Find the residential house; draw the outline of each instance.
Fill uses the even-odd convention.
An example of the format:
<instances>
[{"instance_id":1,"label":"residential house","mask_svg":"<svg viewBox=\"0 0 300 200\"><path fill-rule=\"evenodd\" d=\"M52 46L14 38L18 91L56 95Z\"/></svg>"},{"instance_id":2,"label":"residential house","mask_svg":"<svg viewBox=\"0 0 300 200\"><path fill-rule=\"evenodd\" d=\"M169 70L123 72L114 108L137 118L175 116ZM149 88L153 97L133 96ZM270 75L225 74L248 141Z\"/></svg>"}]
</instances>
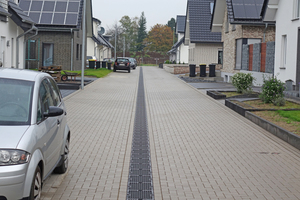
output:
<instances>
[{"instance_id":1,"label":"residential house","mask_svg":"<svg viewBox=\"0 0 300 200\"><path fill-rule=\"evenodd\" d=\"M34 21L30 19L14 1L0 0L0 31L1 29L0 36L0 67L17 68L24 68L24 58L23 54L24 50L24 35L32 36L32 35L37 33L37 28L33 25L35 25Z\"/></svg>"},{"instance_id":2,"label":"residential house","mask_svg":"<svg viewBox=\"0 0 300 200\"><path fill-rule=\"evenodd\" d=\"M19 0L19 5L29 17L35 21L39 31L37 36L30 39L27 44L26 64L26 68L38 68L44 66L51 66L55 65L62 66L62 69L67 70L82 70L82 59L87 60L82 57L82 50L86 55L86 49L82 49L83 39L83 25L82 21L83 17L83 3L86 2L86 37L92 36L92 4L91 0L71 0L73 1L65 0L41 0L37 1L33 0Z\"/></svg>"},{"instance_id":3,"label":"residential house","mask_svg":"<svg viewBox=\"0 0 300 200\"><path fill-rule=\"evenodd\" d=\"M299 90L300 78L300 0L281 1L279 0L266 0L264 6L264 20L266 23L276 21L275 58L274 74L283 82L291 79L296 90Z\"/></svg>"},{"instance_id":4,"label":"residential house","mask_svg":"<svg viewBox=\"0 0 300 200\"><path fill-rule=\"evenodd\" d=\"M273 76L273 65L272 58L274 61L275 31L275 27L274 23L269 23L263 22L261 15L264 0L249 0L245 1L233 0L215 0L214 3L213 15L211 23L211 28L212 32L222 32L223 52L223 67L221 70L221 75L226 82L231 82L231 78L236 72L252 73L255 78L256 78L255 85L259 85L263 84L263 77ZM267 63L265 67L265 60L261 60L260 54L261 50L261 42L268 42L263 47L269 52L261 51L271 56L271 58L267 58Z\"/></svg>"},{"instance_id":5,"label":"residential house","mask_svg":"<svg viewBox=\"0 0 300 200\"><path fill-rule=\"evenodd\" d=\"M109 36L105 36L103 35L105 31L104 28L99 25L101 25L101 21L95 18L93 18L93 36L88 38L87 41L87 55L90 56L94 56L98 59L97 60L101 61L105 58L111 58L111 50L114 48L109 41Z\"/></svg>"},{"instance_id":6,"label":"residential house","mask_svg":"<svg viewBox=\"0 0 300 200\"><path fill-rule=\"evenodd\" d=\"M186 45L184 45L184 38L185 28L186 16L178 15L176 21L176 33L178 36L178 40L172 47L172 48L168 53L170 57L170 59L169 60L173 62L174 61L177 63L188 63L188 48L190 48Z\"/></svg>"},{"instance_id":7,"label":"residential house","mask_svg":"<svg viewBox=\"0 0 300 200\"><path fill-rule=\"evenodd\" d=\"M222 50L221 33L215 32L210 32L210 23L212 16L212 8L214 1L212 0L188 0L187 4L186 19L185 29L184 44L188 46L189 51L188 55L189 55L188 63L197 65L204 64L208 65L214 63L220 63L222 59L218 59L222 56Z\"/></svg>"}]
</instances>

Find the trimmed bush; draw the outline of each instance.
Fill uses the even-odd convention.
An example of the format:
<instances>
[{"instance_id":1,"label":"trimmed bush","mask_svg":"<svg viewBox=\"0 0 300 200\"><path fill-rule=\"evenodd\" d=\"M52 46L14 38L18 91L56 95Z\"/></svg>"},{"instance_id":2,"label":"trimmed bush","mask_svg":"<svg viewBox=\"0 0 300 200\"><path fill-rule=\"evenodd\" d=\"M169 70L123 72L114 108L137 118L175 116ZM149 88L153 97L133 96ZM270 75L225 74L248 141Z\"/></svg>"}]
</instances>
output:
<instances>
[{"instance_id":1,"label":"trimmed bush","mask_svg":"<svg viewBox=\"0 0 300 200\"><path fill-rule=\"evenodd\" d=\"M253 74L247 73L237 73L233 76L232 77L232 83L235 88L236 88L238 93L249 93L247 92L252 91L251 87L253 82L255 79L252 75Z\"/></svg>"},{"instance_id":2,"label":"trimmed bush","mask_svg":"<svg viewBox=\"0 0 300 200\"><path fill-rule=\"evenodd\" d=\"M283 91L285 90L284 83L277 79L277 77L273 77L266 80L264 77L264 83L262 87L262 92L260 96L260 98L263 102L268 103L272 103L275 105L281 106L281 105L285 103Z\"/></svg>"}]
</instances>

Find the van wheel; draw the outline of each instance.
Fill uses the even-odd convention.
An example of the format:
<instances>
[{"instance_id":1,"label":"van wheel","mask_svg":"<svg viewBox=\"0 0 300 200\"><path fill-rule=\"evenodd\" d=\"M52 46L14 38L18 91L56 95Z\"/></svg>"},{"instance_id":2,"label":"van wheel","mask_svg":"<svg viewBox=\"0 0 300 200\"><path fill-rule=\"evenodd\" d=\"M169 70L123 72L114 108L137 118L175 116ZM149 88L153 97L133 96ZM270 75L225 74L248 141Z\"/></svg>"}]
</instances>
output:
<instances>
[{"instance_id":1,"label":"van wheel","mask_svg":"<svg viewBox=\"0 0 300 200\"><path fill-rule=\"evenodd\" d=\"M41 198L42 188L42 178L41 171L39 166L37 166L34 177L34 179L33 179L31 188L29 200L39 200Z\"/></svg>"}]
</instances>

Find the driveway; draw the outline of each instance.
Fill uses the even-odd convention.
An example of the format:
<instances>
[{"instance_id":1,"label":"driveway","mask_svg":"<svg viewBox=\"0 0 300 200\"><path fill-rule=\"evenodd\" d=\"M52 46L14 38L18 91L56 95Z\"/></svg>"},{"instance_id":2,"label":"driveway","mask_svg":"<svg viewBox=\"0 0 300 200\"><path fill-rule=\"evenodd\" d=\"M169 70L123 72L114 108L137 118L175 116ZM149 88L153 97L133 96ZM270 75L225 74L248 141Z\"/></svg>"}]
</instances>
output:
<instances>
[{"instance_id":1,"label":"driveway","mask_svg":"<svg viewBox=\"0 0 300 200\"><path fill-rule=\"evenodd\" d=\"M143 79L144 93L140 93L140 67L130 73L115 72L102 79L98 79L84 89L76 92L66 97L65 102L68 110L68 119L72 133L71 140L70 165L67 175L53 175L46 181L43 191L43 199L126 199L130 199L128 195L131 191L128 187L129 176L133 160L131 150L136 141L133 133L138 125L135 121L136 111L140 109L136 103L138 94L145 97L145 111L147 122L143 127L149 139L149 144L151 163L151 181L155 199L188 199L260 199L300 199L300 151L294 148L226 107L221 103L212 99L185 82L157 67L143 67Z\"/></svg>"}]
</instances>

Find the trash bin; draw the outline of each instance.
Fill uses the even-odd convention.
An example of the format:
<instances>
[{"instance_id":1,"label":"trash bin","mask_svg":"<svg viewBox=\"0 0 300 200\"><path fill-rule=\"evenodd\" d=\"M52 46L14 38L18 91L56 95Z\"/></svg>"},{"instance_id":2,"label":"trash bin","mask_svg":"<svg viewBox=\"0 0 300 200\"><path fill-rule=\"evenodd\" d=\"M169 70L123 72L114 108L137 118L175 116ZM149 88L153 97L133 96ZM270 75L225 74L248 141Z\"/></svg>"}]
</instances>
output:
<instances>
[{"instance_id":1,"label":"trash bin","mask_svg":"<svg viewBox=\"0 0 300 200\"><path fill-rule=\"evenodd\" d=\"M163 69L163 63L159 63L159 68Z\"/></svg>"},{"instance_id":2,"label":"trash bin","mask_svg":"<svg viewBox=\"0 0 300 200\"><path fill-rule=\"evenodd\" d=\"M102 68L106 68L106 64L107 62L106 61L102 61Z\"/></svg>"},{"instance_id":3,"label":"trash bin","mask_svg":"<svg viewBox=\"0 0 300 200\"><path fill-rule=\"evenodd\" d=\"M293 81L292 80L288 80L284 82L287 83L285 85L286 87L286 91L293 91L293 84L292 86Z\"/></svg>"},{"instance_id":4,"label":"trash bin","mask_svg":"<svg viewBox=\"0 0 300 200\"><path fill-rule=\"evenodd\" d=\"M100 67L100 61L96 61L96 69L99 69Z\"/></svg>"},{"instance_id":5,"label":"trash bin","mask_svg":"<svg viewBox=\"0 0 300 200\"><path fill-rule=\"evenodd\" d=\"M200 77L206 77L206 65L205 64L201 64L200 67Z\"/></svg>"},{"instance_id":6,"label":"trash bin","mask_svg":"<svg viewBox=\"0 0 300 200\"><path fill-rule=\"evenodd\" d=\"M95 69L95 61L89 61L89 69Z\"/></svg>"},{"instance_id":7,"label":"trash bin","mask_svg":"<svg viewBox=\"0 0 300 200\"><path fill-rule=\"evenodd\" d=\"M109 62L108 61L107 66L108 70L111 70L111 64L113 63Z\"/></svg>"},{"instance_id":8,"label":"trash bin","mask_svg":"<svg viewBox=\"0 0 300 200\"><path fill-rule=\"evenodd\" d=\"M196 65L190 64L189 66L189 70L190 72L189 77L195 77L196 76L195 73Z\"/></svg>"},{"instance_id":9,"label":"trash bin","mask_svg":"<svg viewBox=\"0 0 300 200\"><path fill-rule=\"evenodd\" d=\"M215 77L216 76L215 73L215 64L210 64L209 67L209 77Z\"/></svg>"}]
</instances>

